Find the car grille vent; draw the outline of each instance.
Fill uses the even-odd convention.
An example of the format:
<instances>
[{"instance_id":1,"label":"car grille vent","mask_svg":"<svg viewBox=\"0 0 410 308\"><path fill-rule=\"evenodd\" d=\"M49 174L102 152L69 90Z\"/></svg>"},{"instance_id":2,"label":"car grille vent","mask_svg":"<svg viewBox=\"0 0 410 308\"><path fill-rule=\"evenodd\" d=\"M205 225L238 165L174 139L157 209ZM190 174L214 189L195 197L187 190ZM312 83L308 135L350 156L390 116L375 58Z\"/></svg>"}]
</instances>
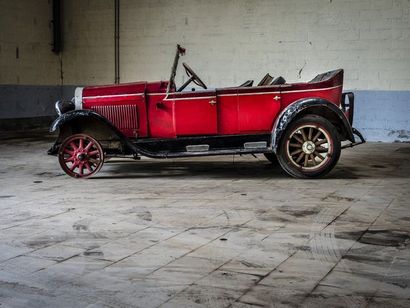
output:
<instances>
[{"instance_id":1,"label":"car grille vent","mask_svg":"<svg viewBox=\"0 0 410 308\"><path fill-rule=\"evenodd\" d=\"M119 130L125 129L138 129L138 119L137 106L133 105L112 105L110 106L92 106L91 109L103 116L113 123Z\"/></svg>"}]
</instances>

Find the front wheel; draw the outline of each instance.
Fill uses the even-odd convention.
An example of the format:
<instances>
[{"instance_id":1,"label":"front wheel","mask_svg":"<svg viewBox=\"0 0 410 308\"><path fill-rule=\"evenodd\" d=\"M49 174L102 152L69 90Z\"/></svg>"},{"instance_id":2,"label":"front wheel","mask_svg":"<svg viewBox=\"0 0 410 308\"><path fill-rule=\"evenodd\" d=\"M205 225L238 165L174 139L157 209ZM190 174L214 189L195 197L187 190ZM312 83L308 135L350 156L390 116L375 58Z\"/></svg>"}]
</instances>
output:
<instances>
[{"instance_id":1,"label":"front wheel","mask_svg":"<svg viewBox=\"0 0 410 308\"><path fill-rule=\"evenodd\" d=\"M313 115L307 115L291 123L280 141L278 151L278 160L282 168L290 175L297 178L315 178L324 176L333 169L339 159L341 151L341 146L337 130L329 121L322 117Z\"/></svg>"},{"instance_id":2,"label":"front wheel","mask_svg":"<svg viewBox=\"0 0 410 308\"><path fill-rule=\"evenodd\" d=\"M104 152L99 142L90 136L83 134L77 134L71 136L64 140L59 149L58 157L60 165L64 172L70 176L77 178L83 178L92 176L100 170L104 161Z\"/></svg>"}]
</instances>

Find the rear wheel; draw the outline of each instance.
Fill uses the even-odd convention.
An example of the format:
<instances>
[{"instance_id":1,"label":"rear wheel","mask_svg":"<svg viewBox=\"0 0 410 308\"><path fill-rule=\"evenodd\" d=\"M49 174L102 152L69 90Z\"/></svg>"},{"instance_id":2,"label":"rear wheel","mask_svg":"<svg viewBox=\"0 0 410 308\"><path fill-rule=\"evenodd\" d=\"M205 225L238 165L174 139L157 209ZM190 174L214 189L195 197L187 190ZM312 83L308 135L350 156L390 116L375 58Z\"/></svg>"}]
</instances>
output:
<instances>
[{"instance_id":1,"label":"rear wheel","mask_svg":"<svg viewBox=\"0 0 410 308\"><path fill-rule=\"evenodd\" d=\"M100 170L104 161L104 152L99 142L90 136L83 134L77 134L71 136L64 140L60 147L58 155L60 165L67 175L77 178L83 178L92 176Z\"/></svg>"},{"instance_id":2,"label":"rear wheel","mask_svg":"<svg viewBox=\"0 0 410 308\"><path fill-rule=\"evenodd\" d=\"M341 147L337 130L329 121L322 117L313 115L307 115L290 124L279 144L278 155L278 160L282 168L290 175L297 178L317 178L325 175L333 169L340 157Z\"/></svg>"}]
</instances>

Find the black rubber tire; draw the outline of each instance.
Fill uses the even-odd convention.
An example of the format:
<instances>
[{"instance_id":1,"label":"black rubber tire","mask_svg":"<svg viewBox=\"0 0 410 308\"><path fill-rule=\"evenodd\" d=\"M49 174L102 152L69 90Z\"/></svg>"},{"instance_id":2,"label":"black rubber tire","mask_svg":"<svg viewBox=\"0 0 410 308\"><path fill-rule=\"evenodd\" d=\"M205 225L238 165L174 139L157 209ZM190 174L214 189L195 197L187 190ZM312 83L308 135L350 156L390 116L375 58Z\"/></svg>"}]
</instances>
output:
<instances>
[{"instance_id":1,"label":"black rubber tire","mask_svg":"<svg viewBox=\"0 0 410 308\"><path fill-rule=\"evenodd\" d=\"M339 160L341 152L341 144L337 130L328 120L320 116L314 115L306 115L290 124L286 130L280 141L277 153L278 161L281 166L284 170L286 172L293 177L298 178L319 178L324 176L332 170ZM326 132L330 138L329 142L331 143L331 149L325 157L327 160L319 169L313 170L303 170L303 166L297 167L291 160L289 152L287 148L288 140L294 132L296 132L299 128L306 127L306 125L312 125Z\"/></svg>"},{"instance_id":2,"label":"black rubber tire","mask_svg":"<svg viewBox=\"0 0 410 308\"><path fill-rule=\"evenodd\" d=\"M271 162L271 164L275 166L279 165L278 159L275 153L264 153L265 158Z\"/></svg>"}]
</instances>

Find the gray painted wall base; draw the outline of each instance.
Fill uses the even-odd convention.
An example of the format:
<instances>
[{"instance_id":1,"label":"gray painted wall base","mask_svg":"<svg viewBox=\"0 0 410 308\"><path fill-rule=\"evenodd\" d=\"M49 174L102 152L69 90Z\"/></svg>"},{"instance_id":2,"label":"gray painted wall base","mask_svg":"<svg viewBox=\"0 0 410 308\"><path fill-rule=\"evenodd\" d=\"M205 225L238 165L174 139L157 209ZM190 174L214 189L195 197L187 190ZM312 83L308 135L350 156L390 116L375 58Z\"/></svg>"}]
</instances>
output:
<instances>
[{"instance_id":1,"label":"gray painted wall base","mask_svg":"<svg viewBox=\"0 0 410 308\"><path fill-rule=\"evenodd\" d=\"M410 91L381 91L355 90L355 109L354 126L362 132L367 141L395 142L410 142Z\"/></svg>"},{"instance_id":2,"label":"gray painted wall base","mask_svg":"<svg viewBox=\"0 0 410 308\"><path fill-rule=\"evenodd\" d=\"M0 131L17 131L21 130L40 129L48 130L54 120L56 119L57 115L52 116L35 117L25 118L2 119L0 119Z\"/></svg>"},{"instance_id":3,"label":"gray painted wall base","mask_svg":"<svg viewBox=\"0 0 410 308\"><path fill-rule=\"evenodd\" d=\"M354 126L362 132L367 141L397 142L410 142L410 91L386 91L354 90L355 96L355 111ZM55 101L62 99L71 99L74 94L74 90L76 86L33 86L11 85L0 85L0 129L4 130L9 129L42 128L49 125L52 119L56 117L54 106Z\"/></svg>"},{"instance_id":4,"label":"gray painted wall base","mask_svg":"<svg viewBox=\"0 0 410 308\"><path fill-rule=\"evenodd\" d=\"M65 99L70 100L74 95L74 90L76 86L71 85L63 86L41 86L19 85L0 85L0 119L27 118L36 117L51 116L56 115L54 108L54 105L57 100Z\"/></svg>"}]
</instances>

